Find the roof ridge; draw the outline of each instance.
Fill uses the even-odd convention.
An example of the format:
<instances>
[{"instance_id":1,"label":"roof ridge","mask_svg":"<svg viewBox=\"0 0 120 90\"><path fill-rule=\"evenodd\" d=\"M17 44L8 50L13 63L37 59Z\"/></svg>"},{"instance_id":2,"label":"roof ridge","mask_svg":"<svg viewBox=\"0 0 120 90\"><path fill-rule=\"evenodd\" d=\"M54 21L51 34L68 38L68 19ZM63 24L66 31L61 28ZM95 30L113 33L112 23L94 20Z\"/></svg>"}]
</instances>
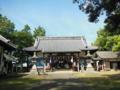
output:
<instances>
[{"instance_id":1,"label":"roof ridge","mask_svg":"<svg viewBox=\"0 0 120 90\"><path fill-rule=\"evenodd\" d=\"M37 38L42 39L79 39L79 40L86 37L82 36L37 36Z\"/></svg>"},{"instance_id":2,"label":"roof ridge","mask_svg":"<svg viewBox=\"0 0 120 90\"><path fill-rule=\"evenodd\" d=\"M0 36L0 40L1 40L6 43L13 46L15 48L19 47L17 46L19 45L16 45L13 43L8 39L7 39L1 35Z\"/></svg>"},{"instance_id":3,"label":"roof ridge","mask_svg":"<svg viewBox=\"0 0 120 90\"><path fill-rule=\"evenodd\" d=\"M3 40L5 41L3 42L9 42L11 40L7 39L1 35L0 34L0 39Z\"/></svg>"}]
</instances>

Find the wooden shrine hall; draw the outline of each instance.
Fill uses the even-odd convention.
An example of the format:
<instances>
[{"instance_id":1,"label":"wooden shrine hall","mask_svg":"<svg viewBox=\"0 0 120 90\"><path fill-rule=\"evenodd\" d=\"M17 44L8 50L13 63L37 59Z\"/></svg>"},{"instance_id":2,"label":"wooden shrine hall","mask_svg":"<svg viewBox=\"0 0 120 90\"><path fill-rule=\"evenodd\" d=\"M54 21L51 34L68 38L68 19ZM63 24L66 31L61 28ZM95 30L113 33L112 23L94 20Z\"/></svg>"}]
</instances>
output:
<instances>
[{"instance_id":1,"label":"wooden shrine hall","mask_svg":"<svg viewBox=\"0 0 120 90\"><path fill-rule=\"evenodd\" d=\"M37 63L36 64L38 70L40 70L44 68L45 66L47 70L52 68L57 69L74 69L71 67L77 67L77 62L79 62L79 65L83 64L85 68L86 66L86 60L87 58L85 57L87 53L88 50L91 53L93 53L98 50L98 47L96 46L91 46L87 45L87 44L86 40L84 36L65 37L50 37L42 36L44 37L38 36L40 37L37 37L33 46L24 48L23 50L28 53L32 55L33 55L34 51L35 53L37 58L36 59Z\"/></svg>"}]
</instances>

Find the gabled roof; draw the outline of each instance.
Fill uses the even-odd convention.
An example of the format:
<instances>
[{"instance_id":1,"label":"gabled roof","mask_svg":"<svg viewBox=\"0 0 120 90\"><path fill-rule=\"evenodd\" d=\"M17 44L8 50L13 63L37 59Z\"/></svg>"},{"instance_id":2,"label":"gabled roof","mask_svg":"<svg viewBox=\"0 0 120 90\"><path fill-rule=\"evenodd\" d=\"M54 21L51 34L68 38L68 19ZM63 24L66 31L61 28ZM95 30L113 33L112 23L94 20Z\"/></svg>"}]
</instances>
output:
<instances>
[{"instance_id":1,"label":"gabled roof","mask_svg":"<svg viewBox=\"0 0 120 90\"><path fill-rule=\"evenodd\" d=\"M0 45L4 47L4 49L9 50L13 50L17 48L18 46L14 44L11 42L9 42L11 41L5 38L1 35L0 36Z\"/></svg>"},{"instance_id":2,"label":"gabled roof","mask_svg":"<svg viewBox=\"0 0 120 90\"><path fill-rule=\"evenodd\" d=\"M77 36L75 37L37 37L35 42L34 46L25 48L22 50L27 51L39 51L47 53L58 52L79 52L83 50L97 50L98 48L99 47L92 46L88 46L86 40L84 36Z\"/></svg>"},{"instance_id":3,"label":"gabled roof","mask_svg":"<svg viewBox=\"0 0 120 90\"><path fill-rule=\"evenodd\" d=\"M116 52L108 51L97 51L96 53L98 56L99 57L104 59L107 58L120 58L120 52Z\"/></svg>"}]
</instances>

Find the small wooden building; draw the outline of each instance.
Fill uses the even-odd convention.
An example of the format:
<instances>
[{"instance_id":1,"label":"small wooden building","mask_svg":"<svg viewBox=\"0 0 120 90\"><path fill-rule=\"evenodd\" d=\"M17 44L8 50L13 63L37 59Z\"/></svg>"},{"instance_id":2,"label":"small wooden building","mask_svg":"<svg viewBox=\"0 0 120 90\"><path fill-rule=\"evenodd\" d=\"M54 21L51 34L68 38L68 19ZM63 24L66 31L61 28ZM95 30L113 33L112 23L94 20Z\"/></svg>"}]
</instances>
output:
<instances>
[{"instance_id":1,"label":"small wooden building","mask_svg":"<svg viewBox=\"0 0 120 90\"><path fill-rule=\"evenodd\" d=\"M99 70L115 70L120 69L120 52L104 51L97 51L96 53L98 58L93 58L93 59L96 63L96 67L99 68L101 69Z\"/></svg>"},{"instance_id":2,"label":"small wooden building","mask_svg":"<svg viewBox=\"0 0 120 90\"><path fill-rule=\"evenodd\" d=\"M11 52L17 49L17 45L16 45L11 42L9 42L11 41L5 38L1 35L0 36L0 74L7 73L9 69L13 69L11 68L10 68L12 64L13 61L14 63L15 59L9 55L8 55L4 52L8 51L6 52Z\"/></svg>"},{"instance_id":3,"label":"small wooden building","mask_svg":"<svg viewBox=\"0 0 120 90\"><path fill-rule=\"evenodd\" d=\"M87 51L91 51L89 52L92 53L99 49L98 48L97 46L88 46L86 40L84 36L67 37L48 37L44 36L46 37L37 37L35 41L35 44L33 46L24 48L23 50L30 54L33 54L33 52L36 52L37 58L38 56L37 61L37 69L43 69L44 66L44 62L46 66L46 68L52 68L50 67L57 69L71 69L72 67L77 67L77 65L78 61L80 65L80 63L83 64L86 68L86 60L87 58L85 57L87 53ZM72 68L74 69L76 68ZM44 61L45 59L45 62Z\"/></svg>"}]
</instances>

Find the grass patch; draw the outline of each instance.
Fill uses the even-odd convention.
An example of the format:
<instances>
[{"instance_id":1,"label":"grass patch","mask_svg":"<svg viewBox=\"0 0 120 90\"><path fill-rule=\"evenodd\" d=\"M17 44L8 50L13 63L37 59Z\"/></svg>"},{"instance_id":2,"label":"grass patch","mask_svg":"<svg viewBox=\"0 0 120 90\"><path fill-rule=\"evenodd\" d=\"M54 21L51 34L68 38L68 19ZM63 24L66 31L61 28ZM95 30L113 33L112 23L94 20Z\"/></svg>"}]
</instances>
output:
<instances>
[{"instance_id":1,"label":"grass patch","mask_svg":"<svg viewBox=\"0 0 120 90\"><path fill-rule=\"evenodd\" d=\"M106 72L101 72L97 74L90 75L80 74L75 74L74 76L78 78L90 86L91 86L96 90L120 90L120 71L104 71Z\"/></svg>"},{"instance_id":2,"label":"grass patch","mask_svg":"<svg viewBox=\"0 0 120 90\"><path fill-rule=\"evenodd\" d=\"M2 81L0 82L0 90L25 90L27 88L32 85L35 84L37 82L45 78L41 76L36 76L35 77L33 76L32 78L30 75L29 77L25 76L25 77L12 77L12 78L10 77L8 78L6 77L6 78L4 77L3 79L1 79ZM5 79L4 78L5 78ZM6 78L7 78L7 79Z\"/></svg>"}]
</instances>

